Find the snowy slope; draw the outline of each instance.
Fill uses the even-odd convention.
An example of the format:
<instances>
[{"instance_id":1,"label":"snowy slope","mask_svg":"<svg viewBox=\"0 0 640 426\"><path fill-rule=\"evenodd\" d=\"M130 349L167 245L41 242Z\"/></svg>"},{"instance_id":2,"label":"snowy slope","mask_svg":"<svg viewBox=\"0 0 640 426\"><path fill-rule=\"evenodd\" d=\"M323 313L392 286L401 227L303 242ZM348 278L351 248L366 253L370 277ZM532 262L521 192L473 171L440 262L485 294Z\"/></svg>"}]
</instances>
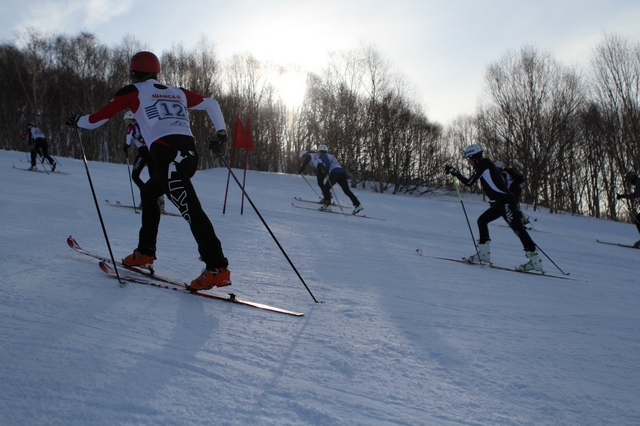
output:
<instances>
[{"instance_id":1,"label":"snowy slope","mask_svg":"<svg viewBox=\"0 0 640 426\"><path fill-rule=\"evenodd\" d=\"M473 253L471 238L457 194L439 194L420 198L356 191L368 215L387 220L376 221L292 208L293 197L317 198L301 176L248 172L247 191L320 304L314 302L247 201L240 216L240 191L232 181L226 215L222 210L227 171L223 168L197 172L193 182L222 242L232 272L233 290L237 296L307 313L305 317L292 317L136 284L123 288L98 269L97 262L70 250L64 241L70 233L87 249L108 254L82 160L60 158L63 175L49 175L13 169L26 166L24 153L0 151L0 272L0 425L102 425L125 424L168 425L430 425L487 424L640 425L639 251L598 244L596 238L622 242L638 240L634 225L546 212L527 212L537 218L534 240L574 281L546 278L438 260L428 256L461 257ZM91 174L114 253L118 259L134 250L141 217L132 211L106 206L104 200L132 202L126 165L89 163ZM182 218L162 217L159 235L157 273L187 281L198 275L202 267L192 236ZM491 225L493 262L511 267L525 260L518 239L498 221ZM476 237L475 219L487 206L479 196L463 196ZM546 271L560 276L560 272L544 258ZM348 200L338 189L338 199Z\"/></svg>"}]
</instances>

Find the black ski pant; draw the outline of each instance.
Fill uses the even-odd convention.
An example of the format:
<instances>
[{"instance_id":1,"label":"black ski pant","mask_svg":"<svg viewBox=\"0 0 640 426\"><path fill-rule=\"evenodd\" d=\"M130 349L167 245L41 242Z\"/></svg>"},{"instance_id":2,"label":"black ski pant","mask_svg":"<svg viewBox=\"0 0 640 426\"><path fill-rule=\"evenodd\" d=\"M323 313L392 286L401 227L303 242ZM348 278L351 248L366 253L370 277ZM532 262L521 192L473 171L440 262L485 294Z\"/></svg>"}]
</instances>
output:
<instances>
[{"instance_id":1,"label":"black ski pant","mask_svg":"<svg viewBox=\"0 0 640 426\"><path fill-rule=\"evenodd\" d=\"M637 228L639 233L640 233L640 213L637 214L637 216L634 212L635 222L635 224Z\"/></svg>"},{"instance_id":2,"label":"black ski pant","mask_svg":"<svg viewBox=\"0 0 640 426\"><path fill-rule=\"evenodd\" d=\"M517 205L515 197L511 195L492 202L491 207L487 210L478 218L477 222L479 230L479 243L482 244L490 240L488 225L491 222L502 216L508 225L519 238L523 246L526 251L535 251L535 244L526 230L522 222L522 214Z\"/></svg>"},{"instance_id":3,"label":"black ski pant","mask_svg":"<svg viewBox=\"0 0 640 426\"><path fill-rule=\"evenodd\" d=\"M133 181L138 187L138 188L142 189L144 182L140 179L140 175L145 166L149 167L148 168L149 176L153 176L155 169L152 161L151 161L149 149L145 146L140 146L142 147L138 148L137 154L134 160L133 167L131 175Z\"/></svg>"},{"instance_id":4,"label":"black ski pant","mask_svg":"<svg viewBox=\"0 0 640 426\"><path fill-rule=\"evenodd\" d=\"M324 175L323 171L319 168L316 168L316 171L317 183L321 191L323 191L324 185Z\"/></svg>"},{"instance_id":5,"label":"black ski pant","mask_svg":"<svg viewBox=\"0 0 640 426\"><path fill-rule=\"evenodd\" d=\"M322 186L322 190L323 194L325 200L331 200L331 189L333 185L338 184L346 195L348 196L354 206L359 206L360 202L350 189L349 186L347 175L346 173L331 173L329 177L329 181Z\"/></svg>"},{"instance_id":6,"label":"black ski pant","mask_svg":"<svg viewBox=\"0 0 640 426\"><path fill-rule=\"evenodd\" d=\"M221 267L227 267L228 263L223 253L221 243L217 237L211 222L202 208L194 188L190 180L197 170L198 156L193 137L181 135L171 135L155 141L151 146L150 152L152 161L155 167L155 172L141 189L142 207L142 226L139 233L138 249L142 254L155 255L158 228L161 215L157 200L164 193L178 209L189 225L191 232L197 243L200 256L209 271Z\"/></svg>"},{"instance_id":7,"label":"black ski pant","mask_svg":"<svg viewBox=\"0 0 640 426\"><path fill-rule=\"evenodd\" d=\"M48 155L48 144L45 138L39 138L34 140L34 144L31 151L31 163L36 165L36 158L38 154L42 154L43 158L47 159L52 167L54 163L53 158Z\"/></svg>"}]
</instances>

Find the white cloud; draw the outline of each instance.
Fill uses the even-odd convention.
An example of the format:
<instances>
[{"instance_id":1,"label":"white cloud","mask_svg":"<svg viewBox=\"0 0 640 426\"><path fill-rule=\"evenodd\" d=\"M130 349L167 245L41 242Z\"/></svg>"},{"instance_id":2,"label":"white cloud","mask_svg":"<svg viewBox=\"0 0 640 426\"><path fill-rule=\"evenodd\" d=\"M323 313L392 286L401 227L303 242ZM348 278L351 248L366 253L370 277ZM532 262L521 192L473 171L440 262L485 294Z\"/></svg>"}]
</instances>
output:
<instances>
[{"instance_id":1,"label":"white cloud","mask_svg":"<svg viewBox=\"0 0 640 426\"><path fill-rule=\"evenodd\" d=\"M130 10L135 0L82 0L78 2L84 10L83 13L85 16L83 22L86 27L90 28L96 25L106 23Z\"/></svg>"}]
</instances>

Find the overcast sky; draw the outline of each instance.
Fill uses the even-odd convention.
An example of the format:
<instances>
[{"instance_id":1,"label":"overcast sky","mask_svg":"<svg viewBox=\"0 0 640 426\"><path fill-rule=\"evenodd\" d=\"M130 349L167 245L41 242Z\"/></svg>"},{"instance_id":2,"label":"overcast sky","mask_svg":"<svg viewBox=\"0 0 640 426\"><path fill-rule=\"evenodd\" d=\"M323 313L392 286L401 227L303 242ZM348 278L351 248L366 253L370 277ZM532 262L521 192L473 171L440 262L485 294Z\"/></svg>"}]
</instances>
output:
<instances>
[{"instance_id":1,"label":"overcast sky","mask_svg":"<svg viewBox=\"0 0 640 426\"><path fill-rule=\"evenodd\" d=\"M594 49L603 39L604 33L614 33L624 38L640 42L640 0L321 0L183 0L178 2L162 0L4 0L0 17L0 42L11 42L15 33L28 27L40 29L44 33L75 35L80 31L92 32L102 42L111 46L119 44L125 35L131 35L157 53L170 49L173 44L182 44L188 49L194 49L204 34L213 44L220 60L235 54L251 53L260 61L286 65L293 64L310 71L319 71L328 63L327 52L356 49L363 44L372 45L415 87L417 96L430 120L446 125L459 116L473 113L484 88L483 76L487 65L498 60L508 51L531 45L551 54L564 64L587 68Z\"/></svg>"}]
</instances>

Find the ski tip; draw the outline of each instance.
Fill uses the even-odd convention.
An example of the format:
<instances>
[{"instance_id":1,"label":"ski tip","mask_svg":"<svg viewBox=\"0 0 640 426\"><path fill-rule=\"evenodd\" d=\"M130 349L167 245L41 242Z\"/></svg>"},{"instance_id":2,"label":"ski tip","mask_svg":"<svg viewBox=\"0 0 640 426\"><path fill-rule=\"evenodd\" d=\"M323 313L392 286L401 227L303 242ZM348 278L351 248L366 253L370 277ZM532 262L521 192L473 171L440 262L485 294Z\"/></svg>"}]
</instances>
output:
<instances>
[{"instance_id":1,"label":"ski tip","mask_svg":"<svg viewBox=\"0 0 640 426\"><path fill-rule=\"evenodd\" d=\"M67 239L67 243L71 248L78 247L78 243L76 241L72 236L73 235L69 235Z\"/></svg>"}]
</instances>

